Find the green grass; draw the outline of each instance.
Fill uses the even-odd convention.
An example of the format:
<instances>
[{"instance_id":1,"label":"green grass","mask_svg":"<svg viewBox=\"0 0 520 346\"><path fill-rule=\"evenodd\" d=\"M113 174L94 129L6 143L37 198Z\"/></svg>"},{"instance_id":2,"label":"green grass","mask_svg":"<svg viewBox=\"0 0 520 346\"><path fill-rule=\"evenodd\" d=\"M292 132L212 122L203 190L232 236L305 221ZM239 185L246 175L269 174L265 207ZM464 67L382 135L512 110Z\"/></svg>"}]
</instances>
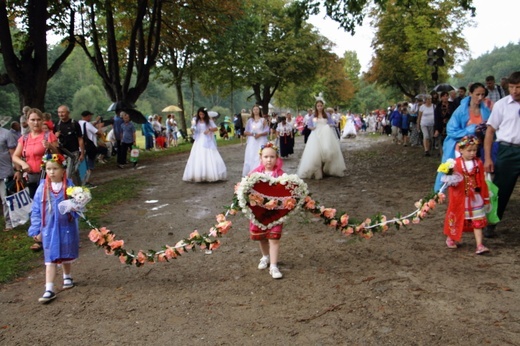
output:
<instances>
[{"instance_id":1,"label":"green grass","mask_svg":"<svg viewBox=\"0 0 520 346\"><path fill-rule=\"evenodd\" d=\"M1 232L0 237L0 283L8 282L22 275L27 271L41 264L41 263L35 260L42 257L42 252L34 253L29 248L33 241L27 235L28 224L27 224L9 232ZM140 190L135 188L137 186L143 186L144 180L132 177L125 177L112 180L101 189L92 190L93 199L88 205L87 217L95 226L100 226L99 222L112 208L116 207L126 201L137 197ZM80 230L87 230L90 228L83 219L80 223ZM0 220L0 224L4 223L3 216Z\"/></svg>"},{"instance_id":2,"label":"green grass","mask_svg":"<svg viewBox=\"0 0 520 346\"><path fill-rule=\"evenodd\" d=\"M23 275L29 270L41 265L42 252L35 253L28 248L33 244L32 238L27 236L27 229L29 225L27 224L8 232L0 232L0 283L8 282ZM145 183L146 179L138 177L126 177L112 180L101 188L92 190L93 199L87 206L88 210L86 214L93 225L100 226L103 216L110 212L111 209L119 206L125 202L133 199L137 197L142 188L146 187ZM192 144L181 141L178 146L156 151L144 151L140 154L139 161L152 161L161 157L173 155L191 150ZM218 140L218 146L225 146L240 143L240 139L233 139L229 140ZM137 141L139 147L144 148L144 138L138 132ZM96 169L96 174L101 174L105 170L114 168L104 167L99 165ZM89 230L89 227L83 219L80 223L80 230ZM4 224L3 217L0 217L0 225Z\"/></svg>"}]
</instances>

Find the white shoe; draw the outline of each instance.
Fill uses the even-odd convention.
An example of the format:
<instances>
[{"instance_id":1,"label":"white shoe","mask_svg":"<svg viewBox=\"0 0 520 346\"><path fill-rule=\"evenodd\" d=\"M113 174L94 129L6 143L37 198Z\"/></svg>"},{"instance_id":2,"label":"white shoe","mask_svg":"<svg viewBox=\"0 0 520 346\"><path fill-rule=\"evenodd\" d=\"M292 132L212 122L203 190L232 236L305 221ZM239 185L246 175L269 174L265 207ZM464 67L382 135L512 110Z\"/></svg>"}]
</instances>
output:
<instances>
[{"instance_id":1,"label":"white shoe","mask_svg":"<svg viewBox=\"0 0 520 346\"><path fill-rule=\"evenodd\" d=\"M278 267L271 267L269 271L269 272L273 279L279 279L283 277L283 274L279 271Z\"/></svg>"},{"instance_id":2,"label":"white shoe","mask_svg":"<svg viewBox=\"0 0 520 346\"><path fill-rule=\"evenodd\" d=\"M258 265L258 269L261 270L266 269L268 267L269 263L269 258L267 257L262 257Z\"/></svg>"}]
</instances>

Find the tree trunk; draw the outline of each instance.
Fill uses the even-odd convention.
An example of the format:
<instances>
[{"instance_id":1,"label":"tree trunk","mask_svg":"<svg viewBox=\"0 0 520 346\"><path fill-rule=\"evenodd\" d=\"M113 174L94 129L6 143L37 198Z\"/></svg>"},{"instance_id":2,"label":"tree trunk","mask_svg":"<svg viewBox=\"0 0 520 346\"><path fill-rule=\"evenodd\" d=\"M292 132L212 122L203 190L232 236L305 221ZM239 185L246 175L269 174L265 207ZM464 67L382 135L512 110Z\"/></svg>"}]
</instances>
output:
<instances>
[{"instance_id":1,"label":"tree trunk","mask_svg":"<svg viewBox=\"0 0 520 346\"><path fill-rule=\"evenodd\" d=\"M180 113L180 121L181 127L185 132L187 129L185 116L184 103L182 89L182 81L178 80L176 80L175 85L178 103L179 107L183 110Z\"/></svg>"},{"instance_id":2,"label":"tree trunk","mask_svg":"<svg viewBox=\"0 0 520 346\"><path fill-rule=\"evenodd\" d=\"M46 34L48 30L46 21L48 17L48 0L29 0L27 7L28 18L27 19L28 27L27 37L17 57L11 36L10 23L5 1L0 1L0 45L6 73L0 76L0 85L14 84L19 94L20 110L26 105L44 110L44 105L48 81L70 54L74 47L74 41L70 40L65 50L48 71ZM75 12L71 11L71 27L74 22L73 17Z\"/></svg>"}]
</instances>

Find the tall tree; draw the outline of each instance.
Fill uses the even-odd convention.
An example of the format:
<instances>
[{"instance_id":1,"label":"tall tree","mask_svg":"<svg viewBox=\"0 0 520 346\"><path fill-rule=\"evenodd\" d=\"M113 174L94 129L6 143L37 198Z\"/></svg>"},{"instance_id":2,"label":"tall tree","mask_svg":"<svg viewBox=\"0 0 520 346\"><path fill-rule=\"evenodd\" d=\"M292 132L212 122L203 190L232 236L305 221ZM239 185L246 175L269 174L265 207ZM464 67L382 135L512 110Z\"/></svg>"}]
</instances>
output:
<instances>
[{"instance_id":1,"label":"tall tree","mask_svg":"<svg viewBox=\"0 0 520 346\"><path fill-rule=\"evenodd\" d=\"M90 61L94 64L96 71L102 79L105 90L112 101L126 101L134 104L148 86L151 69L155 67L159 50L161 29L162 7L164 0L138 0L134 1L114 0L89 0L83 10L82 33L78 37L78 43L87 55Z\"/></svg>"},{"instance_id":2,"label":"tall tree","mask_svg":"<svg viewBox=\"0 0 520 346\"><path fill-rule=\"evenodd\" d=\"M374 20L373 24L377 29L372 45L376 54L368 75L370 81L377 81L400 89L403 94L413 97L419 93L427 91L433 84L431 76L432 67L427 65L427 49L443 48L446 53L444 57L444 66L438 69L439 81L445 81L447 77L447 71L454 66L459 52L467 50L467 44L462 34L468 23L466 12L462 7L458 5L458 0L417 0L411 1L405 5L400 5L396 0L388 2L394 6L387 6L385 11L376 9L372 14Z\"/></svg>"},{"instance_id":3,"label":"tall tree","mask_svg":"<svg viewBox=\"0 0 520 346\"><path fill-rule=\"evenodd\" d=\"M288 15L285 0L252 0L247 3L246 15L237 21L222 35L208 42L205 48L205 54L198 63L205 73L201 77L209 89L213 85L229 85L229 76L234 74L236 86L248 87L252 89L255 102L261 105L264 113L268 112L269 103L276 91L291 83L304 83L312 81L319 67L319 57L328 50L327 41L312 30L311 25L305 25L299 30L295 30L293 19Z\"/></svg>"},{"instance_id":4,"label":"tall tree","mask_svg":"<svg viewBox=\"0 0 520 346\"><path fill-rule=\"evenodd\" d=\"M205 55L201 48L201 42L222 34L241 12L240 5L242 0L219 0L203 3L199 0L187 0L182 7L176 2L166 2L163 9L169 15L162 18L163 23L161 44L160 48L158 76L165 83L175 86L178 104L182 110L180 120L182 129L186 129L186 120L184 114L184 103L182 86L187 74L192 73L194 69L192 63L197 54Z\"/></svg>"},{"instance_id":5,"label":"tall tree","mask_svg":"<svg viewBox=\"0 0 520 346\"><path fill-rule=\"evenodd\" d=\"M74 23L75 11L71 2L65 1L29 0L9 1L9 8L6 0L0 0L0 53L2 54L5 71L0 74L0 85L4 86L12 83L18 91L20 108L26 105L43 109L47 87L47 83L55 74L61 65L71 53L74 47ZM48 67L47 44L47 36L48 32L59 34L67 33L67 38L62 41L66 48Z\"/></svg>"},{"instance_id":6,"label":"tall tree","mask_svg":"<svg viewBox=\"0 0 520 346\"><path fill-rule=\"evenodd\" d=\"M344 70L349 79L356 88L358 88L360 81L361 65L357 56L357 52L353 51L345 51L343 58L344 62Z\"/></svg>"}]
</instances>

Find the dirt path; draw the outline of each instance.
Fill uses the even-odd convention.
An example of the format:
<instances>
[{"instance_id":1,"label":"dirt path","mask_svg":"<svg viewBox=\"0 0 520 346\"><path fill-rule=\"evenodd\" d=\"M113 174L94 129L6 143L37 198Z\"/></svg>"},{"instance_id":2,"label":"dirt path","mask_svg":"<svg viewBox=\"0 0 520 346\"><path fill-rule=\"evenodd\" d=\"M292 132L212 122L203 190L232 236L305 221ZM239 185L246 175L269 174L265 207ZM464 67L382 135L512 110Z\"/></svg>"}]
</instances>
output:
<instances>
[{"instance_id":1,"label":"dirt path","mask_svg":"<svg viewBox=\"0 0 520 346\"><path fill-rule=\"evenodd\" d=\"M280 270L285 274L283 280L273 280L267 273L256 268L260 255L256 244L248 239L247 222L242 216L232 217L233 229L222 241L222 246L210 256L199 251L185 255L171 263L150 265L140 268L121 265L116 257L107 256L88 241L84 229L80 257L73 269L77 288L63 292L49 305L41 305L36 301L43 291L44 279L43 266L17 281L0 287L0 345L68 345L79 343L86 345L156 344L245 345L477 345L520 345L520 274L518 222L519 199L517 192L509 205L501 236L486 243L492 251L489 256L474 256L474 239L466 234L464 246L456 251L446 249L441 231L445 206L439 207L428 219L408 230L391 230L368 241L346 238L304 214L292 218L285 226L281 246ZM239 181L242 168L244 146L235 145L220 148L228 168L229 181L207 185L182 183L181 177L188 154L164 158L128 174L146 175L147 185L138 199L114 208L103 224L125 240L128 249L160 249L163 244L173 244L195 229L206 232L223 206L230 203L234 184ZM313 197L324 205L348 212L351 217L362 219L380 212L388 216L411 211L415 202L430 190L439 158L422 158L420 149L397 147L386 137L360 136L341 143L348 167L346 177L307 182ZM299 137L295 156L285 162L285 171L295 173L303 145ZM114 169L106 177L118 175L122 171Z\"/></svg>"}]
</instances>

